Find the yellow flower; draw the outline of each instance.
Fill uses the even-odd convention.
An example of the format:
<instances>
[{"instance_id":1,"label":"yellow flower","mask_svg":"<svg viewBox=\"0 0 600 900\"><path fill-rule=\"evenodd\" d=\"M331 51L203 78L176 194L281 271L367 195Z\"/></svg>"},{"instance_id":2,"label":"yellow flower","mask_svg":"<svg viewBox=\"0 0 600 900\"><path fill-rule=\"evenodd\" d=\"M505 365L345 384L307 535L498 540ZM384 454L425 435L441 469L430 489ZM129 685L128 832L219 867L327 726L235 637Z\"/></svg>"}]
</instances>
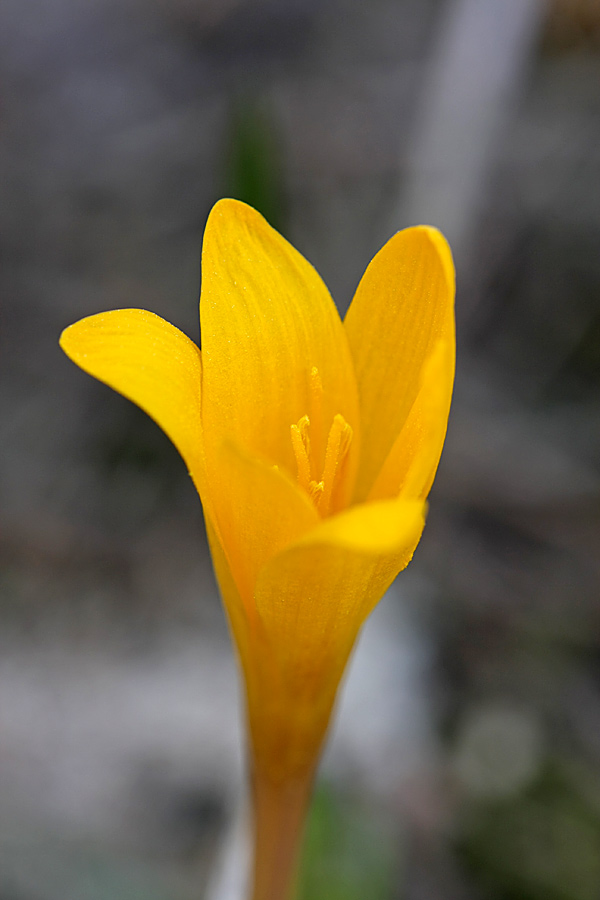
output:
<instances>
[{"instance_id":1,"label":"yellow flower","mask_svg":"<svg viewBox=\"0 0 600 900\"><path fill-rule=\"evenodd\" d=\"M436 471L446 431L454 374L454 270L449 247L439 232L429 227L408 228L392 237L367 268L343 324L323 281L309 263L254 210L235 200L221 200L209 215L203 243L200 311L202 352L180 331L152 313L134 309L113 311L86 318L64 330L60 345L74 362L142 407L161 426L182 454L202 500L214 565L244 674L249 731L256 831L254 897L258 900L278 900L286 894L308 793L343 669L363 621L413 553L423 529L426 498Z\"/></svg>"}]
</instances>

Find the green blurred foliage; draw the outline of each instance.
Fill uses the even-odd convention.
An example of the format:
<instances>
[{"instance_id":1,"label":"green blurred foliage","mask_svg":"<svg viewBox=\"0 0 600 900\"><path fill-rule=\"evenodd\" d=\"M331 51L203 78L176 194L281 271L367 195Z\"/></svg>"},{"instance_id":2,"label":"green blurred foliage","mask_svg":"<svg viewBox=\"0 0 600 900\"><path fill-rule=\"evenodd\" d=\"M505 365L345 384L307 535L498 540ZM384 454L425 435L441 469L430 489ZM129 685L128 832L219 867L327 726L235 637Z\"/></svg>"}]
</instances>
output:
<instances>
[{"instance_id":1,"label":"green blurred foliage","mask_svg":"<svg viewBox=\"0 0 600 900\"><path fill-rule=\"evenodd\" d=\"M283 149L274 116L266 103L253 98L244 97L235 99L232 103L225 158L224 187L223 194L247 203L264 215L271 225L282 233L286 232L286 208L283 163Z\"/></svg>"},{"instance_id":2,"label":"green blurred foliage","mask_svg":"<svg viewBox=\"0 0 600 900\"><path fill-rule=\"evenodd\" d=\"M298 900L389 900L394 894L394 885L397 873L397 849L389 828L374 818L372 810L367 809L363 803L337 793L329 785L319 785L312 804L308 824L299 883Z\"/></svg>"},{"instance_id":3,"label":"green blurred foliage","mask_svg":"<svg viewBox=\"0 0 600 900\"><path fill-rule=\"evenodd\" d=\"M458 844L459 856L470 871L476 883L485 888L485 897L491 900L597 900L600 895L600 782L596 774L572 769L556 761L547 766L544 772L530 788L519 796L488 804L479 804L468 811L463 821L462 834Z\"/></svg>"}]
</instances>

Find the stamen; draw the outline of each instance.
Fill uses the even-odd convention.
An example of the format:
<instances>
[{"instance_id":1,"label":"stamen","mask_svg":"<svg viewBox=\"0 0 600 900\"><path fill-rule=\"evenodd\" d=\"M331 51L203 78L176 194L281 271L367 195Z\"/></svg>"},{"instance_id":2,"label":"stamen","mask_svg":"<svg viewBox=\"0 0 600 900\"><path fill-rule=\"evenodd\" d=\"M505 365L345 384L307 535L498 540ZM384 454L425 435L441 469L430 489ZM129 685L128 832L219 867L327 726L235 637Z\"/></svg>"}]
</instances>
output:
<instances>
[{"instance_id":1,"label":"stamen","mask_svg":"<svg viewBox=\"0 0 600 900\"><path fill-rule=\"evenodd\" d=\"M337 474L348 452L353 433L351 427L339 413L334 417L328 438L322 480L324 488L319 504L319 510L323 516L328 514L333 490Z\"/></svg>"},{"instance_id":2,"label":"stamen","mask_svg":"<svg viewBox=\"0 0 600 900\"><path fill-rule=\"evenodd\" d=\"M319 509L322 496L323 496L324 486L323 481L317 482L313 480L309 483L309 488L308 492L311 499L317 508Z\"/></svg>"},{"instance_id":3,"label":"stamen","mask_svg":"<svg viewBox=\"0 0 600 900\"><path fill-rule=\"evenodd\" d=\"M299 421L298 424L298 428L307 454L310 456L310 438L309 434L310 422L308 415L304 415Z\"/></svg>"},{"instance_id":4,"label":"stamen","mask_svg":"<svg viewBox=\"0 0 600 900\"><path fill-rule=\"evenodd\" d=\"M321 479L318 481L311 476L314 470L314 425L306 414L295 424L291 425L291 439L297 467L297 482L307 493L321 516L325 516L329 514L335 488L343 474L343 464L347 456L353 433L351 426L347 423L342 415L336 414L330 428L324 455L325 459ZM317 369L313 369L315 385L319 386Z\"/></svg>"},{"instance_id":5,"label":"stamen","mask_svg":"<svg viewBox=\"0 0 600 900\"><path fill-rule=\"evenodd\" d=\"M310 372L309 383L310 405L309 410L311 418L311 433L313 449L315 456L315 460L321 461L323 458L325 438L325 424L323 420L323 387L321 377L317 367L312 367Z\"/></svg>"},{"instance_id":6,"label":"stamen","mask_svg":"<svg viewBox=\"0 0 600 900\"><path fill-rule=\"evenodd\" d=\"M323 392L322 381L317 367L312 366L310 374L310 379L311 399L318 399L318 404L320 407Z\"/></svg>"},{"instance_id":7,"label":"stamen","mask_svg":"<svg viewBox=\"0 0 600 900\"><path fill-rule=\"evenodd\" d=\"M291 440L296 460L298 483L305 491L310 492L311 475L310 462L310 440L308 432L310 424L309 418L305 415L300 419L298 423L291 425Z\"/></svg>"}]
</instances>

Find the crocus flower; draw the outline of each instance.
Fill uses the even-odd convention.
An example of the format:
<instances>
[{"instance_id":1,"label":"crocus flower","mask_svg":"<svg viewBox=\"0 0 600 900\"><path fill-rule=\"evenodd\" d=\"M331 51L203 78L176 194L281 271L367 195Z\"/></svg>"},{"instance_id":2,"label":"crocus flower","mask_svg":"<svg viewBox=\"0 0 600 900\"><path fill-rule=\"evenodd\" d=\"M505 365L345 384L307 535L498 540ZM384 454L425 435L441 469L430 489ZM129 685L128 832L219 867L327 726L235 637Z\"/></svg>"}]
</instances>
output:
<instances>
[{"instance_id":1,"label":"crocus flower","mask_svg":"<svg viewBox=\"0 0 600 900\"><path fill-rule=\"evenodd\" d=\"M202 351L178 329L152 313L136 309L115 310L86 318L64 330L60 345L75 363L143 408L164 430L182 455L201 498L214 565L243 673L248 720L255 843L253 900L280 900L288 896L308 795L341 677L362 623L415 550L423 528L426 502L444 442L454 375L454 269L448 244L437 230L422 226L399 231L369 264L343 323L325 286L313 267L253 209L235 200L221 200L209 215L203 242L200 310Z\"/></svg>"}]
</instances>

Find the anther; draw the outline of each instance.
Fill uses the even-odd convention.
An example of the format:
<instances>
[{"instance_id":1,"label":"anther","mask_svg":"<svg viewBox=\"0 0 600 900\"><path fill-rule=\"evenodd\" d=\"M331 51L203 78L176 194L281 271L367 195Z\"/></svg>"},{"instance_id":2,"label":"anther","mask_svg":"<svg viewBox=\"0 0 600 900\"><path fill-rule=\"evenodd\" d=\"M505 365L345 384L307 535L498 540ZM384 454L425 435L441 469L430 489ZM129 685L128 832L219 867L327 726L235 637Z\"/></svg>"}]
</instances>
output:
<instances>
[{"instance_id":1,"label":"anther","mask_svg":"<svg viewBox=\"0 0 600 900\"><path fill-rule=\"evenodd\" d=\"M291 425L291 439L296 461L298 482L303 489L309 492L309 487L311 480L310 457L310 440L308 432L310 421L308 416L303 416L298 423Z\"/></svg>"},{"instance_id":2,"label":"anther","mask_svg":"<svg viewBox=\"0 0 600 900\"><path fill-rule=\"evenodd\" d=\"M323 390L321 378L317 367L313 366L310 373L310 381L311 391L313 394L318 393L320 399L321 395L322 397Z\"/></svg>"},{"instance_id":3,"label":"anther","mask_svg":"<svg viewBox=\"0 0 600 900\"><path fill-rule=\"evenodd\" d=\"M313 480L309 483L309 488L308 492L311 499L317 508L319 510L321 500L324 490L324 485L323 481L317 482Z\"/></svg>"},{"instance_id":4,"label":"anther","mask_svg":"<svg viewBox=\"0 0 600 900\"><path fill-rule=\"evenodd\" d=\"M351 427L339 413L334 418L328 437L322 480L324 490L319 502L319 510L323 516L328 514L334 486L341 467L348 452L353 433Z\"/></svg>"},{"instance_id":5,"label":"anther","mask_svg":"<svg viewBox=\"0 0 600 900\"><path fill-rule=\"evenodd\" d=\"M311 454L311 442L314 448L315 429L308 416L303 416L297 424L291 425L291 439L297 467L297 477L299 485L306 491L316 508L323 517L329 514L336 485L343 476L343 465L348 453L353 433L351 426L347 423L342 415L338 414L334 416L328 436L324 456L324 464L321 478L318 482L313 476L314 450ZM313 369L313 373L318 377L317 369Z\"/></svg>"},{"instance_id":6,"label":"anther","mask_svg":"<svg viewBox=\"0 0 600 900\"><path fill-rule=\"evenodd\" d=\"M309 387L310 403L309 410L311 418L311 433L313 449L315 455L315 459L321 460L323 458L325 439L325 423L323 419L323 387L321 378L318 368L313 366L311 369L309 377Z\"/></svg>"}]
</instances>

